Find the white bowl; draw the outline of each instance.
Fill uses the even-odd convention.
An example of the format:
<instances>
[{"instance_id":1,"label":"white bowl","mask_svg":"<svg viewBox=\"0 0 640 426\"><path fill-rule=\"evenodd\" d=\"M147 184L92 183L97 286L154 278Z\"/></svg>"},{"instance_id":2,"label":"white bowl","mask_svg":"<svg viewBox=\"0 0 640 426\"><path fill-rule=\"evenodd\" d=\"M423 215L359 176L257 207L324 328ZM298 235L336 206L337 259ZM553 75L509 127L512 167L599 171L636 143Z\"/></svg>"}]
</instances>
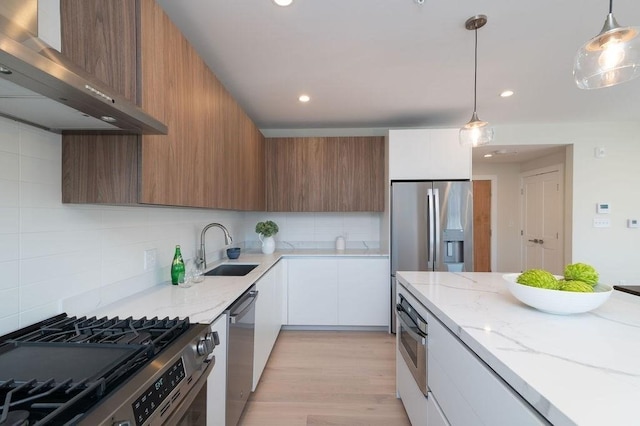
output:
<instances>
[{"instance_id":1,"label":"white bowl","mask_svg":"<svg viewBox=\"0 0 640 426\"><path fill-rule=\"evenodd\" d=\"M537 309L548 313L557 314L570 314L587 312L596 308L603 304L610 296L613 290L611 286L600 284L595 285L593 293L574 292L548 289L533 287L517 283L516 281L520 273L503 274L509 290L517 299L526 304ZM561 279L562 277L555 276Z\"/></svg>"}]
</instances>

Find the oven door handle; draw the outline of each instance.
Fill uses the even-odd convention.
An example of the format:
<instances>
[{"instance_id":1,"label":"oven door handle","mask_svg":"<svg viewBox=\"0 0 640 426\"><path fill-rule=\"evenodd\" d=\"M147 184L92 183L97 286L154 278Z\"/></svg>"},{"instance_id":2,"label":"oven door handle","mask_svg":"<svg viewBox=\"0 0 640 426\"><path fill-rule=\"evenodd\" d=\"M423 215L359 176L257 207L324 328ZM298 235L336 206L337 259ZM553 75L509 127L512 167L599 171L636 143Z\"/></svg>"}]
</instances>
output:
<instances>
[{"instance_id":1,"label":"oven door handle","mask_svg":"<svg viewBox=\"0 0 640 426\"><path fill-rule=\"evenodd\" d=\"M207 364L203 373L189 390L186 397L181 401L179 405L162 424L165 425L176 425L188 410L198 394L206 384L209 376L215 364L215 357L213 357Z\"/></svg>"},{"instance_id":2,"label":"oven door handle","mask_svg":"<svg viewBox=\"0 0 640 426\"><path fill-rule=\"evenodd\" d=\"M426 341L427 335L422 333L412 321L413 325L409 324L405 319L406 314L404 314L405 311L399 303L396 308L398 320L405 326L406 331L411 337L422 345L426 345ZM415 328L419 331L414 331Z\"/></svg>"}]
</instances>

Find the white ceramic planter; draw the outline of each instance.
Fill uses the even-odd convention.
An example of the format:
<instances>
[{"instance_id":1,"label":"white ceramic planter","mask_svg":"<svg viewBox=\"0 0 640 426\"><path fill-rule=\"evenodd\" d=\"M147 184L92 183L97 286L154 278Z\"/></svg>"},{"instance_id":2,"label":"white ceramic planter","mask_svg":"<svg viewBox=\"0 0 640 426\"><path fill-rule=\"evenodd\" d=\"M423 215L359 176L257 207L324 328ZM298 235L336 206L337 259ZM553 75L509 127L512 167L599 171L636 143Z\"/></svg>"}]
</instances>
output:
<instances>
[{"instance_id":1,"label":"white ceramic planter","mask_svg":"<svg viewBox=\"0 0 640 426\"><path fill-rule=\"evenodd\" d=\"M274 252L275 250L275 241L273 236L265 237L261 234L259 234L259 238L262 243L262 252L265 254L270 254Z\"/></svg>"}]
</instances>

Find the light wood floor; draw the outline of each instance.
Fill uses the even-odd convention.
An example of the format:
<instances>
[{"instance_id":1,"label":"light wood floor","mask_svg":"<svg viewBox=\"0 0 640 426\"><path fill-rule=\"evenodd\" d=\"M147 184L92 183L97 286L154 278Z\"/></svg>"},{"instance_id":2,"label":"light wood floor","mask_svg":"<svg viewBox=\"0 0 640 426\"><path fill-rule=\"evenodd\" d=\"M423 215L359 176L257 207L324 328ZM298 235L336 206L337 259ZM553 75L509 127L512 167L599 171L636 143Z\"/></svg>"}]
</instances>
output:
<instances>
[{"instance_id":1,"label":"light wood floor","mask_svg":"<svg viewBox=\"0 0 640 426\"><path fill-rule=\"evenodd\" d=\"M297 425L401 426L410 424L401 402L395 395L395 337L385 332L322 331L281 331L255 393L251 395L239 424L243 426L280 426Z\"/></svg>"}]
</instances>

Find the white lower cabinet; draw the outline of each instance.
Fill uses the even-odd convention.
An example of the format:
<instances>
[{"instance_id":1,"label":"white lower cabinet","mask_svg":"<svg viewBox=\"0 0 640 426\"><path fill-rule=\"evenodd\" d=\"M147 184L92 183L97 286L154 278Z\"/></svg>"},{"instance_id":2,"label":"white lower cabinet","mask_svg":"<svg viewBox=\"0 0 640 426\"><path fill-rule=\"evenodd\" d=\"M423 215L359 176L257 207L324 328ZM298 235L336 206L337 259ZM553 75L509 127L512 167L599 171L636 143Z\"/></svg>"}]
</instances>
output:
<instances>
[{"instance_id":1,"label":"white lower cabinet","mask_svg":"<svg viewBox=\"0 0 640 426\"><path fill-rule=\"evenodd\" d=\"M288 260L288 325L338 325L338 275L337 260L333 258L293 258Z\"/></svg>"},{"instance_id":2,"label":"white lower cabinet","mask_svg":"<svg viewBox=\"0 0 640 426\"><path fill-rule=\"evenodd\" d=\"M227 344L227 314L221 314L211 325L211 330L218 333L220 344L215 347L213 353L215 357L215 365L210 375L207 380L207 395L206 399L207 409L207 426L221 426L225 425L226 387Z\"/></svg>"},{"instance_id":3,"label":"white lower cabinet","mask_svg":"<svg viewBox=\"0 0 640 426\"><path fill-rule=\"evenodd\" d=\"M426 425L431 426L450 426L450 425L439 406L435 400L435 398L431 392L428 392L427 405L427 420Z\"/></svg>"},{"instance_id":4,"label":"white lower cabinet","mask_svg":"<svg viewBox=\"0 0 640 426\"><path fill-rule=\"evenodd\" d=\"M337 260L338 268L338 325L367 326L388 326L390 303L389 264L388 259L345 258Z\"/></svg>"},{"instance_id":5,"label":"white lower cabinet","mask_svg":"<svg viewBox=\"0 0 640 426\"><path fill-rule=\"evenodd\" d=\"M324 258L288 258L288 288L287 293L288 325L319 326L388 326L390 298L388 259L373 257L328 257Z\"/></svg>"},{"instance_id":6,"label":"white lower cabinet","mask_svg":"<svg viewBox=\"0 0 640 426\"><path fill-rule=\"evenodd\" d=\"M283 265L282 261L278 261L273 267L256 282L256 289L258 292L255 309L254 357L253 370L253 383L252 390L255 390L265 367L282 325L284 293L283 284Z\"/></svg>"},{"instance_id":7,"label":"white lower cabinet","mask_svg":"<svg viewBox=\"0 0 640 426\"><path fill-rule=\"evenodd\" d=\"M428 345L428 386L447 421L453 426L482 425L544 425L549 424L532 407L442 324L430 315Z\"/></svg>"},{"instance_id":8,"label":"white lower cabinet","mask_svg":"<svg viewBox=\"0 0 640 426\"><path fill-rule=\"evenodd\" d=\"M428 415L428 411L427 400L414 379L401 354L396 347L396 387L398 395L401 399L406 412L411 424L415 426L424 425L432 426L427 423Z\"/></svg>"}]
</instances>

